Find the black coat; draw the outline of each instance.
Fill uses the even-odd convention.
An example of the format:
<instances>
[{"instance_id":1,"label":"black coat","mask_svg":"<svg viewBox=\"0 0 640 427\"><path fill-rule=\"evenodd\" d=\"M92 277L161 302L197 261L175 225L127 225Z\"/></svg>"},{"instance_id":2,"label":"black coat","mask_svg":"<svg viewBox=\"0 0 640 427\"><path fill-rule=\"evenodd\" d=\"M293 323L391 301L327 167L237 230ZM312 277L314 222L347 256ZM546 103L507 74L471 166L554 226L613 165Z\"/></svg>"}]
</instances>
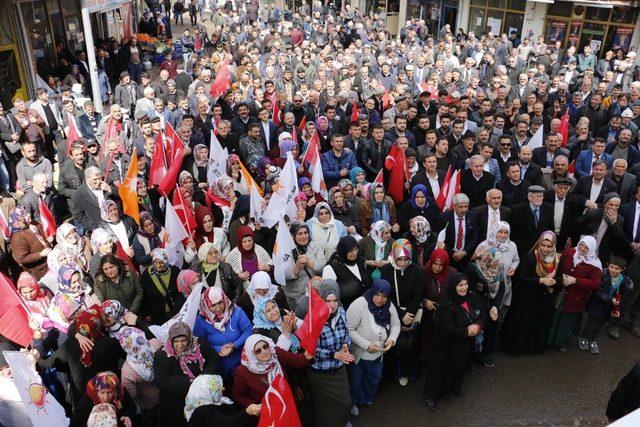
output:
<instances>
[{"instance_id":1,"label":"black coat","mask_svg":"<svg viewBox=\"0 0 640 427\"><path fill-rule=\"evenodd\" d=\"M372 279L370 274L365 265L365 259L361 256L358 257L356 262L359 270L361 279L358 279L343 263L338 260L336 256L332 256L328 263L332 268L337 276L336 280L340 288L340 298L342 306L347 309L352 302L363 294L372 284Z\"/></svg>"},{"instance_id":2,"label":"black coat","mask_svg":"<svg viewBox=\"0 0 640 427\"><path fill-rule=\"evenodd\" d=\"M486 202L486 192L494 187L495 176L487 172L483 172L482 177L478 180L474 177L471 170L467 169L461 174L461 192L467 195L470 201L469 206L472 208L482 205Z\"/></svg>"},{"instance_id":3,"label":"black coat","mask_svg":"<svg viewBox=\"0 0 640 427\"><path fill-rule=\"evenodd\" d=\"M225 293L232 301L236 302L243 292L242 280L240 280L237 274L232 268L230 264L221 261L217 270L210 272L206 277L203 277L207 286L211 287L215 286L217 274L221 273L220 282L222 288ZM204 276L204 272L200 274Z\"/></svg>"},{"instance_id":4,"label":"black coat","mask_svg":"<svg viewBox=\"0 0 640 427\"><path fill-rule=\"evenodd\" d=\"M513 185L509 179L506 179L499 182L495 187L503 192L503 204L508 207L512 207L516 205L527 201L527 197L528 189L531 185L531 183L527 181L521 181L519 185Z\"/></svg>"},{"instance_id":5,"label":"black coat","mask_svg":"<svg viewBox=\"0 0 640 427\"><path fill-rule=\"evenodd\" d=\"M85 181L73 194L72 199L72 212L74 219L82 225L84 229L90 231L96 229L102 221L100 207L97 198L89 188Z\"/></svg>"},{"instance_id":6,"label":"black coat","mask_svg":"<svg viewBox=\"0 0 640 427\"><path fill-rule=\"evenodd\" d=\"M608 402L606 413L607 417L611 422L622 417L640 407L640 361L634 365L634 366L620 381L615 389L612 393Z\"/></svg>"},{"instance_id":7,"label":"black coat","mask_svg":"<svg viewBox=\"0 0 640 427\"><path fill-rule=\"evenodd\" d=\"M160 281L157 282L164 288L164 296L160 291L154 281L150 272L151 268L147 268L140 278L140 283L144 292L144 296L142 306L142 312L145 317L150 316L152 324L161 325L178 313L185 301L184 296L178 291L176 283L180 269L174 266L170 266L170 275L168 283L164 284Z\"/></svg>"},{"instance_id":8,"label":"black coat","mask_svg":"<svg viewBox=\"0 0 640 427\"><path fill-rule=\"evenodd\" d=\"M245 410L239 409L234 405L222 405L218 406L210 404L198 407L192 414L187 426L191 427L208 427L214 425L229 427L249 427L255 425L258 418L250 415Z\"/></svg>"},{"instance_id":9,"label":"black coat","mask_svg":"<svg viewBox=\"0 0 640 427\"><path fill-rule=\"evenodd\" d=\"M411 180L411 188L418 184L423 184L427 188L428 196L435 199L434 194L428 179L426 176L426 172L423 168L415 174ZM446 174L444 171L437 170L438 181L441 188Z\"/></svg>"},{"instance_id":10,"label":"black coat","mask_svg":"<svg viewBox=\"0 0 640 427\"><path fill-rule=\"evenodd\" d=\"M124 224L128 240L129 245L132 245L138 230L138 227L134 219L127 215L122 215L121 219ZM108 231L112 231L108 223L102 220L98 225L98 227Z\"/></svg>"},{"instance_id":11,"label":"black coat","mask_svg":"<svg viewBox=\"0 0 640 427\"><path fill-rule=\"evenodd\" d=\"M476 215L478 228L478 235L480 241L484 240L487 236L489 210L489 206L485 204L477 207L473 209ZM509 222L511 217L511 209L504 206L499 206L500 218L501 221Z\"/></svg>"},{"instance_id":12,"label":"black coat","mask_svg":"<svg viewBox=\"0 0 640 427\"><path fill-rule=\"evenodd\" d=\"M182 371L178 358L168 356L163 348L154 354L154 383L160 392L160 412L162 424L166 426L187 426L184 416L185 399L191 384L190 378ZM212 348L206 340L199 340L200 349L205 362L201 371L196 363L189 364L195 377L201 374L220 374L219 356Z\"/></svg>"},{"instance_id":13,"label":"black coat","mask_svg":"<svg viewBox=\"0 0 640 427\"><path fill-rule=\"evenodd\" d=\"M411 205L410 201L406 201L398 210L398 222L401 232L408 231L409 229L409 221L416 216L422 216L427 219L432 227L434 228L440 214L440 210L432 198L427 198L427 204L423 209L415 208Z\"/></svg>"},{"instance_id":14,"label":"black coat","mask_svg":"<svg viewBox=\"0 0 640 427\"><path fill-rule=\"evenodd\" d=\"M387 280L391 285L391 297L390 299L397 309L399 317L401 321L406 313L416 314L421 305L424 288L423 268L413 263L406 268L404 272L397 270L389 263L381 268L381 279ZM399 295L399 303L396 294L396 285L397 287L397 295Z\"/></svg>"},{"instance_id":15,"label":"black coat","mask_svg":"<svg viewBox=\"0 0 640 427\"><path fill-rule=\"evenodd\" d=\"M590 176L584 176L578 179L577 183L574 189L573 188L573 193L581 197L585 201L590 198L591 191L591 187L593 182L593 176L589 175ZM595 202L598 206L602 206L604 199L604 195L610 192L617 192L617 185L611 180L605 177L599 194Z\"/></svg>"},{"instance_id":16,"label":"black coat","mask_svg":"<svg viewBox=\"0 0 640 427\"><path fill-rule=\"evenodd\" d=\"M542 173L541 168L536 164L531 161L522 179L523 181L527 181L533 185L540 185L542 178Z\"/></svg>"},{"instance_id":17,"label":"black coat","mask_svg":"<svg viewBox=\"0 0 640 427\"><path fill-rule=\"evenodd\" d=\"M603 264L607 263L612 255L626 256L628 246L623 234L624 219L619 213L615 224L609 225L602 238L598 248L598 255ZM604 214L603 208L598 209L589 210L574 222L572 240L577 243L581 235L595 235L602 221Z\"/></svg>"},{"instance_id":18,"label":"black coat","mask_svg":"<svg viewBox=\"0 0 640 427\"><path fill-rule=\"evenodd\" d=\"M512 207L511 220L511 239L517 246L520 258L531 249L540 236L542 232L554 229L553 218L553 206L545 203L540 206L539 221L537 227L534 214L530 207L528 201Z\"/></svg>"}]
</instances>

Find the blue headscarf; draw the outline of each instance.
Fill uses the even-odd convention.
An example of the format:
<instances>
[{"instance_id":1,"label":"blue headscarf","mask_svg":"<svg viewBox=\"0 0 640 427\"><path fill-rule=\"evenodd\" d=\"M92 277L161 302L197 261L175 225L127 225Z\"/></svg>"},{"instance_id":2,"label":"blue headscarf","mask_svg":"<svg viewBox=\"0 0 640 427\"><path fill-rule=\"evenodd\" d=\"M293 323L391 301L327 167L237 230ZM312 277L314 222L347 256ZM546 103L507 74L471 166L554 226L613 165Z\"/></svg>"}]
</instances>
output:
<instances>
[{"instance_id":1,"label":"blue headscarf","mask_svg":"<svg viewBox=\"0 0 640 427\"><path fill-rule=\"evenodd\" d=\"M391 294L391 285L387 280L381 279L373 280L373 285L363 295L368 304L369 310L372 314L376 323L381 326L386 327L390 324L390 308L391 302L390 298ZM386 303L379 308L373 301L373 298L377 293L382 293L388 298Z\"/></svg>"},{"instance_id":2,"label":"blue headscarf","mask_svg":"<svg viewBox=\"0 0 640 427\"><path fill-rule=\"evenodd\" d=\"M362 182L363 185L367 183L366 179L366 175L364 169L360 167L356 167L350 170L350 178L353 185L356 186L358 182L357 181L357 175L361 173L365 174L365 179L363 183Z\"/></svg>"},{"instance_id":3,"label":"blue headscarf","mask_svg":"<svg viewBox=\"0 0 640 427\"><path fill-rule=\"evenodd\" d=\"M427 197L428 199L428 194L426 186L422 184L417 184L412 188L411 195L409 199L409 201L412 207L416 210L420 212L422 212L428 205L428 200L424 207L420 207L416 205L415 198L418 192L422 192L426 199Z\"/></svg>"},{"instance_id":4,"label":"blue headscarf","mask_svg":"<svg viewBox=\"0 0 640 427\"><path fill-rule=\"evenodd\" d=\"M282 321L280 318L277 322L273 322L268 319L266 315L266 306L268 302L272 302L278 311L280 309L274 299L260 298L255 302L254 311L254 316L253 323L254 329L272 329L276 328L282 332ZM290 351L294 352L294 353L298 351L300 347L300 341L293 332L289 336L291 343Z\"/></svg>"},{"instance_id":5,"label":"blue headscarf","mask_svg":"<svg viewBox=\"0 0 640 427\"><path fill-rule=\"evenodd\" d=\"M387 204L385 199L381 202L376 202L375 197L375 190L379 187L384 190L384 186L380 183L374 182L369 186L370 202L372 207L373 215L372 222L376 222L380 220L383 220L389 223L391 222L391 218ZM385 195L386 198L386 192Z\"/></svg>"}]
</instances>

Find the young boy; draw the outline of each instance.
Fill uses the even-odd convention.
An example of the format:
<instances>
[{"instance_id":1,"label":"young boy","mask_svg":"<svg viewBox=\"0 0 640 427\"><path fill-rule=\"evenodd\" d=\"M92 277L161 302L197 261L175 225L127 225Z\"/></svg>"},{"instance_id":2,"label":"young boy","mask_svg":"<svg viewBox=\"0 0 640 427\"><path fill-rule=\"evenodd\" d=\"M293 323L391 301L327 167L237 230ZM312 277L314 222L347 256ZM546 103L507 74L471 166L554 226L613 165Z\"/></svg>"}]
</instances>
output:
<instances>
[{"instance_id":1,"label":"young boy","mask_svg":"<svg viewBox=\"0 0 640 427\"><path fill-rule=\"evenodd\" d=\"M620 312L629 293L633 288L633 282L627 277L622 274L625 269L627 264L625 260L621 258L613 257L604 271L601 286L596 292L592 294L586 308L589 318L582 331L579 341L579 348L585 351L589 351L593 354L599 354L599 348L596 340L598 335L606 321L614 321L620 317Z\"/></svg>"}]
</instances>

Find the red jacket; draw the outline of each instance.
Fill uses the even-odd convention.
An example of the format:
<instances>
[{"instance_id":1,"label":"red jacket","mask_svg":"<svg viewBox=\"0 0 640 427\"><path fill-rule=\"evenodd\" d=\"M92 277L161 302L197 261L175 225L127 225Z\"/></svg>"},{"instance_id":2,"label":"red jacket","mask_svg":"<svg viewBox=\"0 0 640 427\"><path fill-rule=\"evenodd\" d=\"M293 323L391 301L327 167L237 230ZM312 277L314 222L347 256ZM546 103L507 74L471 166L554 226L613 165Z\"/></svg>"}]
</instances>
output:
<instances>
[{"instance_id":1,"label":"red jacket","mask_svg":"<svg viewBox=\"0 0 640 427\"><path fill-rule=\"evenodd\" d=\"M239 365L235 373L233 387L232 399L240 408L245 408L252 404L261 404L263 398L268 388L268 375L264 374L262 375L253 373L247 369L244 365ZM286 369L305 369L309 364L309 362L302 353L298 354L276 348L277 358L286 374Z\"/></svg>"},{"instance_id":2,"label":"red jacket","mask_svg":"<svg viewBox=\"0 0 640 427\"><path fill-rule=\"evenodd\" d=\"M563 312L572 313L578 313L583 311L592 292L598 289L601 283L602 270L589 264L581 263L576 266L573 265L573 257L577 248L568 248L563 251L560 261L560 271L565 274L576 278L576 283L570 286L564 287Z\"/></svg>"}]
</instances>

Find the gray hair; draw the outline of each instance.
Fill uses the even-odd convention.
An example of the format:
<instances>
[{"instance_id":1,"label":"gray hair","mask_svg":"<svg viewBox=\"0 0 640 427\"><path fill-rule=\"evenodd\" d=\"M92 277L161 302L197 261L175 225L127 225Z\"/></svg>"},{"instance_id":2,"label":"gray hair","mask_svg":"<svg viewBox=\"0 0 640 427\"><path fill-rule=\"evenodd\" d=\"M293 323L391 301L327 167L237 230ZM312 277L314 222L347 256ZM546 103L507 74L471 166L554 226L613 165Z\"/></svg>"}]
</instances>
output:
<instances>
[{"instance_id":1,"label":"gray hair","mask_svg":"<svg viewBox=\"0 0 640 427\"><path fill-rule=\"evenodd\" d=\"M90 179L88 178L95 176L97 173L97 175L101 175L101 171L98 167L94 166L89 166L89 167L85 169L85 179Z\"/></svg>"},{"instance_id":2,"label":"gray hair","mask_svg":"<svg viewBox=\"0 0 640 427\"><path fill-rule=\"evenodd\" d=\"M461 203L468 203L470 202L469 198L466 194L462 193L455 194L452 200L452 204L455 206L459 205Z\"/></svg>"}]
</instances>

